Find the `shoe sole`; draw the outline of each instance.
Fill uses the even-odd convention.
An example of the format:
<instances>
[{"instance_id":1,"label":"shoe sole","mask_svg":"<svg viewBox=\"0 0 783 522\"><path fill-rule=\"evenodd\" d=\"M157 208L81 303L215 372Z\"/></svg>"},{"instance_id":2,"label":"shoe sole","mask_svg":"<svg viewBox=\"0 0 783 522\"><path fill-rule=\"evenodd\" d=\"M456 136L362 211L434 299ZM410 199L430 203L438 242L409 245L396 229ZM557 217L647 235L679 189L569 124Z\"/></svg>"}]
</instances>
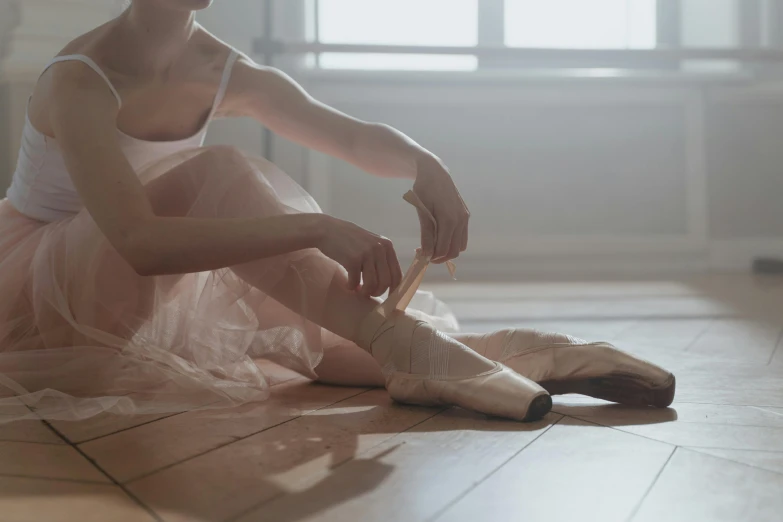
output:
<instances>
[{"instance_id":1,"label":"shoe sole","mask_svg":"<svg viewBox=\"0 0 783 522\"><path fill-rule=\"evenodd\" d=\"M645 382L627 375L611 374L604 377L567 381L551 381L538 383L552 395L575 394L581 394L621 404L632 406L650 406L658 408L665 408L672 404L675 395L676 383L676 378L672 374L663 386L653 387Z\"/></svg>"}]
</instances>

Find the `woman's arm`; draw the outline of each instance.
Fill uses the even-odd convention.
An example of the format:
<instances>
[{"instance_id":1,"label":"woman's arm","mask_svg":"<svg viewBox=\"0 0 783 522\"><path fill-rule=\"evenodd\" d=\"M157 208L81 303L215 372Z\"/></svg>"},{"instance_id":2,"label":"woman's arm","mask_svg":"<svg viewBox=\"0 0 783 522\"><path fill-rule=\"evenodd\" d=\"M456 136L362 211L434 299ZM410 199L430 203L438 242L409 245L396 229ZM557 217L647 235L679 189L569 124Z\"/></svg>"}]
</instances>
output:
<instances>
[{"instance_id":1,"label":"woman's arm","mask_svg":"<svg viewBox=\"0 0 783 522\"><path fill-rule=\"evenodd\" d=\"M292 79L277 69L257 65L246 57L241 57L235 67L228 95L222 109L228 114L253 117L277 134L307 147L344 160L371 174L383 177L415 179L421 162L436 161L435 156L403 133L387 125L362 121L347 115L314 99Z\"/></svg>"},{"instance_id":2,"label":"woman's arm","mask_svg":"<svg viewBox=\"0 0 783 522\"><path fill-rule=\"evenodd\" d=\"M243 56L236 65L223 111L229 114L253 117L277 134L308 147L341 159L377 176L415 179L414 190L437 220L437 231L428 217L420 216L422 246L425 252L433 255L433 261L441 263L455 258L467 248L469 212L443 162L433 154L399 131L387 125L365 122L344 114L313 99L293 79L275 69L258 65Z\"/></svg>"},{"instance_id":3,"label":"woman's arm","mask_svg":"<svg viewBox=\"0 0 783 522\"><path fill-rule=\"evenodd\" d=\"M118 110L116 100L99 77L82 63L74 62L59 65L53 69L52 98L50 121L63 154L68 171L85 206L106 238L139 274L146 275L190 273L226 267L307 248L320 248L333 258L361 273L361 262L356 270L356 260L370 256L374 261L379 242L386 250L392 246L381 238L359 228L319 214L303 214L254 219L208 219L165 217L156 216L142 184L121 150L117 139L116 120ZM389 257L384 249L382 264L387 265ZM336 246L335 234L341 235Z\"/></svg>"}]
</instances>

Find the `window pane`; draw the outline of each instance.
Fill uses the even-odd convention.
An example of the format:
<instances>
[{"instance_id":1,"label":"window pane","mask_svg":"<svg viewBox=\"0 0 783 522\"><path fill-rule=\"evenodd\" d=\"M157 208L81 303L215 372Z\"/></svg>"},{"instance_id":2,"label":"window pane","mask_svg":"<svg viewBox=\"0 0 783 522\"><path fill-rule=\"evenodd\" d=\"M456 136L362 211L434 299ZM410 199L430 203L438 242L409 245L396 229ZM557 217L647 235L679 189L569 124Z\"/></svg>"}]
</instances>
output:
<instances>
[{"instance_id":1,"label":"window pane","mask_svg":"<svg viewBox=\"0 0 783 522\"><path fill-rule=\"evenodd\" d=\"M740 0L687 0L681 3L682 23L682 44L687 47L736 47L741 45L740 36Z\"/></svg>"},{"instance_id":2,"label":"window pane","mask_svg":"<svg viewBox=\"0 0 783 522\"><path fill-rule=\"evenodd\" d=\"M339 43L404 45L473 46L477 44L478 34L478 0L319 0L319 30L321 43Z\"/></svg>"},{"instance_id":3,"label":"window pane","mask_svg":"<svg viewBox=\"0 0 783 522\"><path fill-rule=\"evenodd\" d=\"M569 48L577 49L592 48L654 48L656 43L656 0L505 0L506 12L505 25L507 45L518 47Z\"/></svg>"},{"instance_id":4,"label":"window pane","mask_svg":"<svg viewBox=\"0 0 783 522\"><path fill-rule=\"evenodd\" d=\"M741 14L741 0L683 0L681 4L682 24L682 43L684 47L729 48L741 46L740 24ZM740 70L742 66L738 62L718 60L690 60L683 63L683 68L688 71L709 72L727 72Z\"/></svg>"},{"instance_id":5,"label":"window pane","mask_svg":"<svg viewBox=\"0 0 783 522\"><path fill-rule=\"evenodd\" d=\"M320 58L320 66L325 69L383 70L473 71L477 69L478 61L475 56L447 55L413 55L391 54L362 54L340 53L323 53Z\"/></svg>"}]
</instances>

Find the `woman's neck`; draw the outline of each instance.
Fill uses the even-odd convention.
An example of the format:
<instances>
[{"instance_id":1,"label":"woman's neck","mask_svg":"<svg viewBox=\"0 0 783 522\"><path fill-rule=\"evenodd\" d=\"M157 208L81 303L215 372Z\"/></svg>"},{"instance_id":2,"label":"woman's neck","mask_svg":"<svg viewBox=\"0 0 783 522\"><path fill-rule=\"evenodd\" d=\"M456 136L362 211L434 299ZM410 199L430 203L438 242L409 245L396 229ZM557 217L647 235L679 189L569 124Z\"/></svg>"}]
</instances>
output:
<instances>
[{"instance_id":1,"label":"woman's neck","mask_svg":"<svg viewBox=\"0 0 783 522\"><path fill-rule=\"evenodd\" d=\"M157 4L138 0L133 2L130 8L118 18L117 37L121 40L122 48L133 49L133 54L136 59L132 65L141 70L156 72L166 71L185 50L196 28L195 12L164 8Z\"/></svg>"}]
</instances>

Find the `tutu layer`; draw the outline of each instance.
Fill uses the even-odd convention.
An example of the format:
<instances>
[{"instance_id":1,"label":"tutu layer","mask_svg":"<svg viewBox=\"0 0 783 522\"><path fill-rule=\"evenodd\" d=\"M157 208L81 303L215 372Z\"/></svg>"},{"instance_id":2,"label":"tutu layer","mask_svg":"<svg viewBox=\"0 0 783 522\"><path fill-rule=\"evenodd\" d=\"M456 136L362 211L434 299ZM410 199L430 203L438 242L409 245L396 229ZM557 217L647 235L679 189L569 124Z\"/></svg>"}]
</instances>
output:
<instances>
[{"instance_id":1,"label":"tutu layer","mask_svg":"<svg viewBox=\"0 0 783 522\"><path fill-rule=\"evenodd\" d=\"M327 332L291 309L309 310L311 319L326 307L325 296L335 272L342 269L312 249L225 269L188 275L141 277L114 251L86 210L68 219L52 223L37 222L19 213L7 200L0 201L0 423L29 418L76 421L105 412L120 414L158 414L208 408L225 408L267 398L270 381L256 361L267 359L312 378L325 349L350 342ZM217 164L225 155L214 154L212 164L201 156L215 149L200 148L166 158L140 174L154 205L174 215L201 217L260 217L300 212L322 212L312 197L275 166L259 157ZM446 306L428 293L419 292L410 306L433 319L441 329L454 331L458 324ZM298 306L287 308L264 291L299 280L293 289ZM204 176L203 167L220 170L221 174Z\"/></svg>"}]
</instances>

